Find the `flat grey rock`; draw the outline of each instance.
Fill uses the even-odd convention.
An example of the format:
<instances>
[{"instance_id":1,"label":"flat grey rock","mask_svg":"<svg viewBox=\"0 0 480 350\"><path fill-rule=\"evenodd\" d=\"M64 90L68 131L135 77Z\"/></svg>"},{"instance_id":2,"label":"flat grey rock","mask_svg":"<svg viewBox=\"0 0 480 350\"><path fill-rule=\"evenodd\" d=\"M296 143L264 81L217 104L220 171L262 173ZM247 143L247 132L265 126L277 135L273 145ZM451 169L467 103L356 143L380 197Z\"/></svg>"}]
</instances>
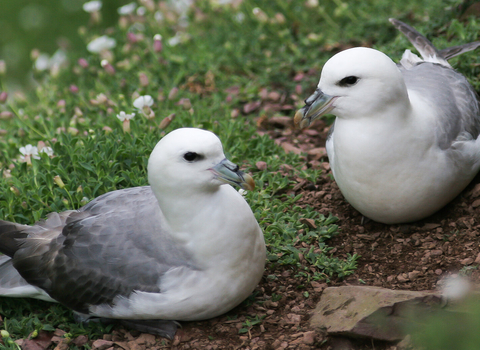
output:
<instances>
[{"instance_id":1,"label":"flat grey rock","mask_svg":"<svg viewBox=\"0 0 480 350\"><path fill-rule=\"evenodd\" d=\"M330 287L325 289L310 321L310 325L314 328L326 329L328 334L362 337L368 337L380 340L391 341L397 341L403 339L407 334L406 325L411 326L418 316L439 309L441 302L441 297L438 292L430 291L415 291L391 290L377 287L361 286L343 286L341 287Z\"/></svg>"}]
</instances>

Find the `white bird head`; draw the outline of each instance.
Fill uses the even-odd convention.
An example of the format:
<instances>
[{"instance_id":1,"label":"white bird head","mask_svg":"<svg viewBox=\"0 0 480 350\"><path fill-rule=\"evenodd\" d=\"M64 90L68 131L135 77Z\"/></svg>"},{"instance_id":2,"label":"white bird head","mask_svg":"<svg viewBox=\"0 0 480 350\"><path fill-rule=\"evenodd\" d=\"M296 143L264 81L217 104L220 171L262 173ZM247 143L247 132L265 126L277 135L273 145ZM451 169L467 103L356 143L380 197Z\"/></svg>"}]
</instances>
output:
<instances>
[{"instance_id":1,"label":"white bird head","mask_svg":"<svg viewBox=\"0 0 480 350\"><path fill-rule=\"evenodd\" d=\"M229 184L236 185L242 188L250 190L254 188L254 181L249 175L240 171L238 166L226 159L221 142L216 135L209 131L193 128L181 128L171 132L160 140L155 147L150 156L148 164L148 176L150 184L156 193L169 193L176 195L214 191L218 189L220 185Z\"/></svg>"},{"instance_id":2,"label":"white bird head","mask_svg":"<svg viewBox=\"0 0 480 350\"><path fill-rule=\"evenodd\" d=\"M333 114L341 118L349 118L372 117L378 115L382 115L385 109L402 102L408 97L404 81L400 71L394 62L387 56L381 52L368 48L358 47L343 51L335 55L324 65L318 87L314 94L305 101L306 105L295 114L295 123L299 124L302 128L310 125L312 121L328 113Z\"/></svg>"}]
</instances>

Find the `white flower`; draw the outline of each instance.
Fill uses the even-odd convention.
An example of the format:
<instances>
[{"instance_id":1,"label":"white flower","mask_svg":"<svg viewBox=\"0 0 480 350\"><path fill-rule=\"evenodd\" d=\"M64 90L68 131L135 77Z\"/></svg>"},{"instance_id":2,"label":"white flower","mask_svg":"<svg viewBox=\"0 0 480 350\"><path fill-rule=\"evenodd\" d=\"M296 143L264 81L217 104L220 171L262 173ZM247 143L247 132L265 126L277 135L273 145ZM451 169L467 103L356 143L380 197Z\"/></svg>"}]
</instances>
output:
<instances>
[{"instance_id":1,"label":"white flower","mask_svg":"<svg viewBox=\"0 0 480 350\"><path fill-rule=\"evenodd\" d=\"M136 15L143 16L146 14L146 8L142 6L140 6L137 10L136 12L138 14Z\"/></svg>"},{"instance_id":2,"label":"white flower","mask_svg":"<svg viewBox=\"0 0 480 350\"><path fill-rule=\"evenodd\" d=\"M43 53L38 56L38 57L35 61L34 66L35 64L35 69L39 71L43 71L48 69L50 68L50 64L49 63L50 59L48 54Z\"/></svg>"},{"instance_id":3,"label":"white flower","mask_svg":"<svg viewBox=\"0 0 480 350\"><path fill-rule=\"evenodd\" d=\"M222 6L230 4L234 1L232 0L212 0L213 5Z\"/></svg>"},{"instance_id":4,"label":"white flower","mask_svg":"<svg viewBox=\"0 0 480 350\"><path fill-rule=\"evenodd\" d=\"M33 145L29 144L24 147L20 147L20 149L19 150L22 155L21 158L22 161L28 161L30 158L39 159L41 158L38 155L38 148L35 146L31 146Z\"/></svg>"},{"instance_id":5,"label":"white flower","mask_svg":"<svg viewBox=\"0 0 480 350\"><path fill-rule=\"evenodd\" d=\"M159 11L157 11L156 13L155 11L154 18L157 22L161 22L165 19L164 18L163 14Z\"/></svg>"},{"instance_id":6,"label":"white flower","mask_svg":"<svg viewBox=\"0 0 480 350\"><path fill-rule=\"evenodd\" d=\"M93 53L99 53L105 50L107 50L115 47L116 45L116 40L105 35L97 38L90 42L87 46L87 50Z\"/></svg>"},{"instance_id":7,"label":"white flower","mask_svg":"<svg viewBox=\"0 0 480 350\"><path fill-rule=\"evenodd\" d=\"M67 61L67 57L65 51L64 51L60 49L56 51L50 59L50 65L56 65L54 64L61 65Z\"/></svg>"},{"instance_id":8,"label":"white flower","mask_svg":"<svg viewBox=\"0 0 480 350\"><path fill-rule=\"evenodd\" d=\"M193 2L193 0L174 0L176 1L171 1L170 4L173 7L174 11L181 15L183 15L187 13Z\"/></svg>"},{"instance_id":9,"label":"white flower","mask_svg":"<svg viewBox=\"0 0 480 350\"><path fill-rule=\"evenodd\" d=\"M49 57L49 55L44 53L41 53L35 61L34 66L35 64L35 69L39 71L43 71L49 69L50 69L55 66L59 67L67 61L67 58L65 53L63 50L59 49L54 53L52 57Z\"/></svg>"},{"instance_id":10,"label":"white flower","mask_svg":"<svg viewBox=\"0 0 480 350\"><path fill-rule=\"evenodd\" d=\"M257 19L261 22L266 22L268 21L268 17L266 13L264 11L257 7L255 7L252 11L252 12Z\"/></svg>"},{"instance_id":11,"label":"white flower","mask_svg":"<svg viewBox=\"0 0 480 350\"><path fill-rule=\"evenodd\" d=\"M119 15L128 15L133 13L137 7L137 4L132 2L117 9Z\"/></svg>"},{"instance_id":12,"label":"white flower","mask_svg":"<svg viewBox=\"0 0 480 350\"><path fill-rule=\"evenodd\" d=\"M47 146L48 147L44 147L38 152L41 153L45 153L50 157L54 156L53 155L53 150L52 148Z\"/></svg>"},{"instance_id":13,"label":"white flower","mask_svg":"<svg viewBox=\"0 0 480 350\"><path fill-rule=\"evenodd\" d=\"M134 100L133 104L135 108L142 110L144 107L148 107L152 106L154 102L153 98L149 95L143 95L145 96L141 96Z\"/></svg>"},{"instance_id":14,"label":"white flower","mask_svg":"<svg viewBox=\"0 0 480 350\"><path fill-rule=\"evenodd\" d=\"M118 115L117 113L117 117L122 123L123 130L125 133L129 133L130 131L130 121L135 115L135 113L129 114L127 114L123 111L121 111Z\"/></svg>"},{"instance_id":15,"label":"white flower","mask_svg":"<svg viewBox=\"0 0 480 350\"><path fill-rule=\"evenodd\" d=\"M183 37L184 37L182 33L180 32L176 32L175 36L169 39L168 40L168 44L173 47L177 45L183 41Z\"/></svg>"},{"instance_id":16,"label":"white flower","mask_svg":"<svg viewBox=\"0 0 480 350\"><path fill-rule=\"evenodd\" d=\"M128 114L123 111L121 111L118 115L117 113L117 118L121 121L129 120L133 118L135 115L135 113L129 114Z\"/></svg>"},{"instance_id":17,"label":"white flower","mask_svg":"<svg viewBox=\"0 0 480 350\"><path fill-rule=\"evenodd\" d=\"M100 1L90 1L83 4L83 10L88 13L96 12L100 10L102 7L102 2Z\"/></svg>"},{"instance_id":18,"label":"white flower","mask_svg":"<svg viewBox=\"0 0 480 350\"><path fill-rule=\"evenodd\" d=\"M246 196L247 192L247 191L243 189L239 189L238 191L242 196Z\"/></svg>"},{"instance_id":19,"label":"white flower","mask_svg":"<svg viewBox=\"0 0 480 350\"><path fill-rule=\"evenodd\" d=\"M234 19L239 23L242 23L245 19L245 14L243 12L239 12L235 15Z\"/></svg>"}]
</instances>

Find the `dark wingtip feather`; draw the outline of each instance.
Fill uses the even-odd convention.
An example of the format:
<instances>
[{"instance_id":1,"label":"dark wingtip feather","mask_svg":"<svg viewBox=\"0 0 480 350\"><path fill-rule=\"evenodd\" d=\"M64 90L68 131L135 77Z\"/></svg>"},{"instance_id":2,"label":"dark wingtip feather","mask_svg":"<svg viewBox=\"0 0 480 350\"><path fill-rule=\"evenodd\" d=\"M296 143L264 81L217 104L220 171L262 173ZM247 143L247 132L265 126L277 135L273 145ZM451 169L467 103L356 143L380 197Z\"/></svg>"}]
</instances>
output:
<instances>
[{"instance_id":1,"label":"dark wingtip feather","mask_svg":"<svg viewBox=\"0 0 480 350\"><path fill-rule=\"evenodd\" d=\"M436 57L440 61L444 61L445 65L449 66L447 60L466 52L474 50L480 46L480 42L473 42L457 46L450 47L442 50L437 50L429 40L412 27L394 18L389 18L389 21L401 32L405 35L418 51L425 60L428 57Z\"/></svg>"},{"instance_id":2,"label":"dark wingtip feather","mask_svg":"<svg viewBox=\"0 0 480 350\"><path fill-rule=\"evenodd\" d=\"M450 66L446 60L429 40L415 29L405 23L393 18L388 19L398 30L404 34L420 54L425 61L429 58L435 58L441 63L447 66Z\"/></svg>"},{"instance_id":3,"label":"dark wingtip feather","mask_svg":"<svg viewBox=\"0 0 480 350\"><path fill-rule=\"evenodd\" d=\"M455 46L440 50L440 54L446 59L448 60L454 57L459 55L476 49L480 46L480 41L475 41L477 42L473 42L461 45Z\"/></svg>"}]
</instances>

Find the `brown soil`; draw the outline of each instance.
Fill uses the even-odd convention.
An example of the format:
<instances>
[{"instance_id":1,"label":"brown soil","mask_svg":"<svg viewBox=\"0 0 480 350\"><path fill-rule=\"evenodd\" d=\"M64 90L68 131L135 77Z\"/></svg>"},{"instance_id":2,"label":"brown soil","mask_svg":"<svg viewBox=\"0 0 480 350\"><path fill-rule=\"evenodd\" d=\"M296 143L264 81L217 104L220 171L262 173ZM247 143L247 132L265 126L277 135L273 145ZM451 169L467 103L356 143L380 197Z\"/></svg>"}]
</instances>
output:
<instances>
[{"instance_id":1,"label":"brown soil","mask_svg":"<svg viewBox=\"0 0 480 350\"><path fill-rule=\"evenodd\" d=\"M346 202L332 178L324 148L327 128L324 122L318 120L309 130L295 131L290 126L291 119L281 117L260 120L261 133L267 133L287 151L306 152L305 162L309 168L320 168L325 170L314 185L301 180L295 188L296 194L303 193L299 206L309 205L325 215L331 213L338 218L340 234L329 241L329 246L334 247L333 255L342 258L349 254L360 254L357 272L343 280L330 281L329 286L348 285L369 285L395 289L424 290L435 289L439 280L447 275L457 273L461 270L478 280L480 275L476 268L480 262L480 250L479 246L480 222L478 215L480 203L480 175L476 178L455 200L433 216L416 223L404 225L385 225L370 221L362 225L362 216ZM145 342L145 336L118 328L113 335L106 335L106 340L114 340L114 346L132 349L267 349L396 349L396 345L369 340L352 340L328 337L319 330L314 330L309 327L310 314L327 284L307 281L290 268L268 266L263 279L250 300L223 316L208 321L183 323L183 327L172 342L157 337L152 343ZM263 320L256 324L252 319L256 317ZM263 307L254 301L263 301Z\"/></svg>"}]
</instances>

